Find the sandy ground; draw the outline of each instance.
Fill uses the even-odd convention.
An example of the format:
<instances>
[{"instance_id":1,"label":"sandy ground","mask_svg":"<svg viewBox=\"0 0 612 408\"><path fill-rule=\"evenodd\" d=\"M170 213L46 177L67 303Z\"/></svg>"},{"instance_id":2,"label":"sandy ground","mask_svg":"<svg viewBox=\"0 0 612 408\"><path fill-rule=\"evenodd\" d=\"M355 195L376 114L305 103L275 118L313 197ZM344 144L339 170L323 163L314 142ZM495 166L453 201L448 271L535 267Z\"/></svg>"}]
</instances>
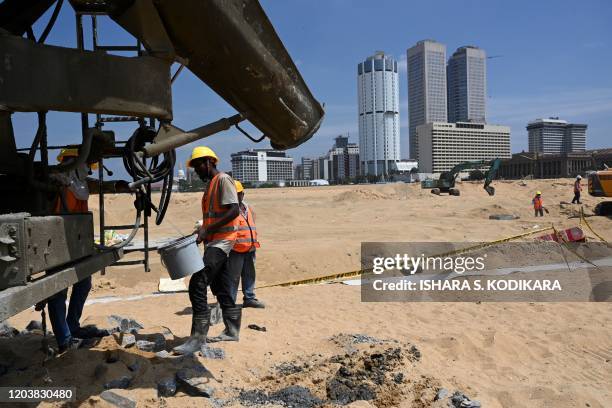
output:
<instances>
[{"instance_id":1,"label":"sandy ground","mask_svg":"<svg viewBox=\"0 0 612 408\"><path fill-rule=\"evenodd\" d=\"M259 289L258 296L269 306L264 310L245 309L240 343L219 345L227 353L224 360L199 359L210 371L210 384L216 389L213 400L189 396L181 391L175 397L159 398L155 388L156 381L172 374L180 365L194 362L172 362L132 348L124 349L117 345L118 338L107 338L95 347L68 352L41 367L40 336L32 335L0 340L0 358L12 361L13 369L0 378L0 385L43 385L47 372L54 385L76 385L79 403L85 406L106 406L99 396L105 382L125 374L134 378L127 393L142 406L238 406L240 390L259 390L271 393L292 385L305 386L317 397L325 400L340 366L354 369L389 349L399 348L402 358L385 364L385 380L376 387L377 398L369 402L376 406L444 406L433 400L438 389L460 390L486 407L601 407L612 406L612 305L605 303L362 303L359 288L334 284ZM262 246L257 256L258 284L263 285L356 270L360 268L360 244L365 241L490 241L554 224L557 228L578 226L578 218L570 218L579 207L558 203L572 200L571 180L537 180L523 186L516 182L496 182L497 195L489 197L479 184L461 183L461 197L435 196L415 185L397 184L246 190L246 198L256 209L258 230ZM175 336L167 341L170 347L188 334L191 319L187 294L176 294L87 306L83 316L91 321L104 321L105 316L116 314L136 319L150 332L161 331L156 326L167 326ZM96 275L92 299L107 296L147 295L156 291L159 278L168 276L153 253L151 273L135 267L109 268L105 276ZM163 225L150 229L154 239L190 233L200 212L200 194L175 194ZM133 219L130 196L113 196L106 200L107 223L129 223ZM595 231L612 242L612 219L590 216L589 221ZM536 190L541 190L550 215L535 219L530 201ZM40 316L29 309L9 321L19 329ZM341 333L366 335L380 340L353 344L350 336L338 337ZM491 214L515 214L521 218L510 221L489 220ZM585 210L588 214L600 199L585 195ZM119 363L107 364L109 350L119 354ZM253 323L267 328L266 333L246 328ZM111 367L105 374L94 374L98 365ZM140 368L133 373L126 367L140 361ZM90 206L96 214L98 200L93 198ZM391 381L399 372L403 375L403 381ZM596 240L594 233L584 230L590 239ZM216 325L210 330L214 334L222 329Z\"/></svg>"}]
</instances>

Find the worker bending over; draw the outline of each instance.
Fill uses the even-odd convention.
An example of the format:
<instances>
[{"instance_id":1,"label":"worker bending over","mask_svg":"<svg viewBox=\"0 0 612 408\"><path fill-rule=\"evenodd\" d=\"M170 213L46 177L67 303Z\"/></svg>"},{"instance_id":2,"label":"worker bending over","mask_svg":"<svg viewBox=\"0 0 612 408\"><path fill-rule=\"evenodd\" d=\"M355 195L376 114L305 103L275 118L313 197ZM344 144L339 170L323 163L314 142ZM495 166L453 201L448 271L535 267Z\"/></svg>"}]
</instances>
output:
<instances>
[{"instance_id":1,"label":"worker bending over","mask_svg":"<svg viewBox=\"0 0 612 408\"><path fill-rule=\"evenodd\" d=\"M189 296L193 309L191 335L185 343L172 349L178 354L190 354L200 350L206 343L210 322L210 310L207 300L207 289L209 285L221 307L225 329L223 334L229 340L238 340L241 321L241 308L237 306L232 295L234 284L226 268L228 256L236 241L239 211L238 199L234 182L231 176L217 170L218 157L210 148L203 146L194 148L187 166L192 167L201 179L208 184L202 199L203 224L198 233L197 243L205 242L204 269L192 275L189 284Z\"/></svg>"},{"instance_id":2,"label":"worker bending over","mask_svg":"<svg viewBox=\"0 0 612 408\"><path fill-rule=\"evenodd\" d=\"M572 201L572 203L581 204L580 199L582 189L581 182L582 177L578 174L574 183L574 197Z\"/></svg>"},{"instance_id":3,"label":"worker bending over","mask_svg":"<svg viewBox=\"0 0 612 408\"><path fill-rule=\"evenodd\" d=\"M257 237L257 231L255 223L255 213L251 205L244 201L244 189L240 181L235 181L238 197L240 209L239 223L237 240L229 256L228 265L228 269L234 278L235 284L233 294L234 299L236 299L238 288L239 280L242 280L243 303L242 307L265 308L265 305L257 299L254 292L256 276L255 264L256 256L256 249L260 247Z\"/></svg>"},{"instance_id":4,"label":"worker bending over","mask_svg":"<svg viewBox=\"0 0 612 408\"><path fill-rule=\"evenodd\" d=\"M544 207L543 204L543 199L540 191L536 191L536 196L532 199L532 203L534 207L535 214L536 218L539 214L539 216L543 216Z\"/></svg>"},{"instance_id":5,"label":"worker bending over","mask_svg":"<svg viewBox=\"0 0 612 408\"><path fill-rule=\"evenodd\" d=\"M104 337L109 335L108 330L101 330L92 325L81 327L80 322L85 303L92 286L92 279L91 275L73 284L68 309L66 313L67 288L48 298L47 303L52 328L58 345L59 353L79 347L84 339ZM52 181L62 186L59 193L54 202L54 213L83 213L88 212L88 199L92 188L96 192L99 188L97 180L91 180L87 178L91 168L97 168L97 163L90 164L86 163L67 173L52 173L50 177ZM65 163L75 160L79 155L78 148L62 149L57 158L58 162ZM124 192L129 191L127 182L123 181L107 182L110 192Z\"/></svg>"}]
</instances>

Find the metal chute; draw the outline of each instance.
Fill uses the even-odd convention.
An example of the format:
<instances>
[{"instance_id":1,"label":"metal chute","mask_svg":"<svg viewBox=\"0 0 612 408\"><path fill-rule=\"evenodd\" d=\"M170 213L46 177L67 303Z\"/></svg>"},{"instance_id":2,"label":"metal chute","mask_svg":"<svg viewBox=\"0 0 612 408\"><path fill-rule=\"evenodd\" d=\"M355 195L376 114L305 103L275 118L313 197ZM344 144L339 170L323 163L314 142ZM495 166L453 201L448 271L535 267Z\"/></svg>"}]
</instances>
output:
<instances>
[{"instance_id":1,"label":"metal chute","mask_svg":"<svg viewBox=\"0 0 612 408\"><path fill-rule=\"evenodd\" d=\"M324 115L323 107L313 96L257 0L187 0L183 1L159 0L152 2L159 16L151 17L151 25L142 20L143 12L134 13L136 7L151 10L150 1L114 1L113 19L146 44L164 44L165 37L170 40L174 52L187 63L187 67L268 137L275 148L288 148L297 146L310 138L318 129ZM130 15L140 16L136 22ZM165 33L160 32L159 19ZM151 51L160 54L160 49Z\"/></svg>"}]
</instances>

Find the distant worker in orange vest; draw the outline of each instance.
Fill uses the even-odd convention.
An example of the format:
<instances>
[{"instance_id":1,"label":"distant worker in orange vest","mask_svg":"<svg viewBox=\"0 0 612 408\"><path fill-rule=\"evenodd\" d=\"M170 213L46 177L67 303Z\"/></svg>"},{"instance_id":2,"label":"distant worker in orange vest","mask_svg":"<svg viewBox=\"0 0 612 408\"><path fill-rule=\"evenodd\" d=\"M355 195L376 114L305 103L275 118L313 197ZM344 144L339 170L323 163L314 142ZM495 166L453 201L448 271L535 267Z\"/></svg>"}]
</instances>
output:
<instances>
[{"instance_id":1,"label":"distant worker in orange vest","mask_svg":"<svg viewBox=\"0 0 612 408\"><path fill-rule=\"evenodd\" d=\"M535 196L532 201L534 208L536 218L539 214L539 216L544 216L543 212L545 209L547 213L549 211L544 208L542 195L540 191L537 191Z\"/></svg>"},{"instance_id":2,"label":"distant worker in orange vest","mask_svg":"<svg viewBox=\"0 0 612 408\"><path fill-rule=\"evenodd\" d=\"M573 197L572 203L583 204L580 202L580 198L582 189L581 182L582 176L578 175L574 183L574 199Z\"/></svg>"},{"instance_id":3,"label":"distant worker in orange vest","mask_svg":"<svg viewBox=\"0 0 612 408\"><path fill-rule=\"evenodd\" d=\"M70 349L78 348L84 339L103 337L111 334L106 330L101 330L93 326L81 327L79 323L87 297L92 287L92 279L91 275L72 285L72 289L68 308L66 312L66 304L68 289L64 289L46 300L52 327L60 353ZM67 173L58 173L51 176L54 180L64 186L56 198L54 205L54 212L58 214L63 213L83 213L88 212L88 200L90 192L87 178L90 168L95 168L97 164L84 164ZM80 153L77 148L62 149L57 158L60 163L65 163L76 159Z\"/></svg>"},{"instance_id":4,"label":"distant worker in orange vest","mask_svg":"<svg viewBox=\"0 0 612 408\"><path fill-rule=\"evenodd\" d=\"M256 276L255 262L256 258L256 249L260 247L257 236L255 213L252 207L244 199L244 188L240 181L235 181L237 190L240 209L238 236L235 244L230 254L228 264L228 268L231 272L235 280L235 286L233 295L236 299L238 288L239 280L242 280L243 304L243 308L249 307L256 308L265 308L265 304L257 299L254 292Z\"/></svg>"},{"instance_id":5,"label":"distant worker in orange vest","mask_svg":"<svg viewBox=\"0 0 612 408\"><path fill-rule=\"evenodd\" d=\"M219 171L216 167L219 161L217 156L209 147L199 146L194 148L187 166L193 168L203 182L208 182L202 201L203 225L199 230L196 242L205 244L204 261L204 269L192 275L189 284L189 295L193 310L191 332L189 339L183 344L174 348L173 351L178 354L191 354L197 352L206 344L210 321L210 310L207 300L208 285L220 304L225 327L224 334L227 340L238 341L241 322L241 308L237 306L232 295L234 284L227 270L227 262L229 254L235 244L239 222L238 217L240 213L238 199L234 182L231 176Z\"/></svg>"}]
</instances>

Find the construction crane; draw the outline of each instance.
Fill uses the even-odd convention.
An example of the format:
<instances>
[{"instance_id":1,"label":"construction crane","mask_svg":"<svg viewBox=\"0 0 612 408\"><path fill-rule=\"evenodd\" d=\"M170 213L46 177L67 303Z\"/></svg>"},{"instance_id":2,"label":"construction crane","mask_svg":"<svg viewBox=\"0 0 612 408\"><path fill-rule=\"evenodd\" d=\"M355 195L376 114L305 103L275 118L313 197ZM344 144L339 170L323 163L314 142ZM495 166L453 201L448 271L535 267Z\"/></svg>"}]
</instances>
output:
<instances>
[{"instance_id":1,"label":"construction crane","mask_svg":"<svg viewBox=\"0 0 612 408\"><path fill-rule=\"evenodd\" d=\"M489 167L485 174L484 190L491 196L495 195L495 191L494 187L490 185L496 174L501 164L501 159L497 158L492 160L471 161L460 163L455 166L450 170L441 173L438 179L434 180L426 180L422 181L421 186L423 189L430 188L432 194L440 195L442 193L447 193L454 196L460 196L460 191L455 186L456 179L460 172L469 169L476 169L485 167Z\"/></svg>"},{"instance_id":2,"label":"construction crane","mask_svg":"<svg viewBox=\"0 0 612 408\"><path fill-rule=\"evenodd\" d=\"M233 127L256 143L267 137L274 148L285 149L300 145L314 135L324 118L324 108L314 97L257 0L204 0L187 2L168 0L69 0L76 19L76 49L44 44L65 2L61 0L4 0L0 5L0 108L0 257L0 322L110 265L143 263L148 270L146 221L154 212L156 224L161 223L170 201L177 148ZM235 114L185 132L173 123L172 84L184 66L237 110ZM61 188L48 181L51 174L66 174L81 165L99 163L98 179L100 198L100 245L94 245L93 213L58 213L52 208ZM110 227L104 221L104 159L121 158L131 179L130 189L136 197L134 224ZM70 147L78 148L78 156L68 164L51 165L48 152L65 146L48 146L46 117L49 111L81 112L81 140L75 140ZM99 43L97 20L101 16L107 16L134 37L131 45L107 45ZM13 112L37 112L38 130L34 136L14 133L12 122ZM143 226L145 239L145 260L121 261L127 244ZM109 228L131 229L130 237L119 245L106 246L105 233ZM115 122L134 122L134 133L121 138L102 127ZM51 16L40 36L36 39L32 27L54 5ZM161 200L155 205L151 198L151 183L163 182ZM253 138L239 124L247 120L263 133ZM85 41L84 18L91 18L92 40ZM175 62L181 65L172 75L171 68ZM16 146L25 144L32 146L21 151ZM86 51L85 43L93 46Z\"/></svg>"}]
</instances>

